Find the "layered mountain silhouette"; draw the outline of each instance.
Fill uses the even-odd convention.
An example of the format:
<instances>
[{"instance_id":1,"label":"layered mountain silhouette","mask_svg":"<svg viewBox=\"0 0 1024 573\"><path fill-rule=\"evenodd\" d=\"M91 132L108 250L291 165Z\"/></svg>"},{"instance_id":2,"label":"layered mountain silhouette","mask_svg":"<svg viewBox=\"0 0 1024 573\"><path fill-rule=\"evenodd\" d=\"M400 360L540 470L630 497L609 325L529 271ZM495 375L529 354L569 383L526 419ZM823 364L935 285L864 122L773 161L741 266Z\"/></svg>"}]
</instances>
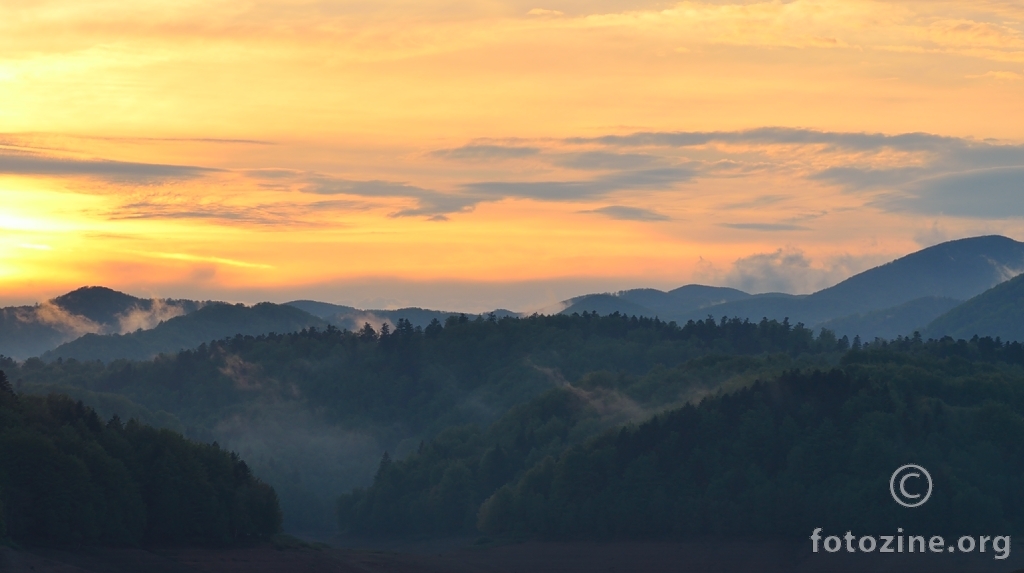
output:
<instances>
[{"instance_id":1,"label":"layered mountain silhouette","mask_svg":"<svg viewBox=\"0 0 1024 573\"><path fill-rule=\"evenodd\" d=\"M617 312L628 315L672 317L728 302L749 299L752 295L732 288L697 285L687 285L667 292L649 288L628 290L613 294L596 294L586 295L566 301L567 307L561 312L564 314L581 313L585 311L606 314Z\"/></svg>"},{"instance_id":2,"label":"layered mountain silhouette","mask_svg":"<svg viewBox=\"0 0 1024 573\"><path fill-rule=\"evenodd\" d=\"M919 298L894 307L857 314L827 321L819 326L848 337L859 336L869 341L875 338L891 339L901 336L907 336L916 331L922 331L923 326L928 324L936 317L960 305L962 301L950 298L933 296Z\"/></svg>"},{"instance_id":3,"label":"layered mountain silhouette","mask_svg":"<svg viewBox=\"0 0 1024 573\"><path fill-rule=\"evenodd\" d=\"M142 299L104 287L89 286L81 288L34 306L9 307L0 309L0 354L19 359L36 356L61 344L78 338L86 334L101 334L120 333L152 328L164 320L194 312L207 303L188 300L160 299Z\"/></svg>"},{"instance_id":4,"label":"layered mountain silhouette","mask_svg":"<svg viewBox=\"0 0 1024 573\"><path fill-rule=\"evenodd\" d=\"M162 353L170 353L193 348L210 341L238 335L259 335L273 332L282 333L294 332L308 327L327 328L327 322L295 307L270 303L260 303L250 307L242 304L210 303L195 312L168 320L149 330L141 330L121 335L117 334L104 335L87 334L43 354L43 359L68 359L109 361L121 358L143 360Z\"/></svg>"},{"instance_id":5,"label":"layered mountain silhouette","mask_svg":"<svg viewBox=\"0 0 1024 573\"><path fill-rule=\"evenodd\" d=\"M737 317L757 322L764 318L832 329L837 335L892 338L919 330L929 335L962 337L977 334L1019 339L1024 338L1013 322L1020 305L1018 281L1001 284L1024 270L1024 244L1002 236L984 236L941 243L856 275L833 286L805 296L779 293L750 294L730 288L690 284L667 292L654 289L638 289L580 296L563 302L562 314L590 312L653 317L680 323L708 317ZM0 308L0 354L19 359L35 356L109 360L120 358L143 359L236 334L254 335L330 325L355 331L368 322L375 327L403 319L421 327L461 313L412 307L393 310L370 310L303 299L280 305L265 303L251 307L201 301L139 298L104 287L84 287L34 306ZM516 312L500 309L482 316L520 316Z\"/></svg>"},{"instance_id":6,"label":"layered mountain silhouette","mask_svg":"<svg viewBox=\"0 0 1024 573\"><path fill-rule=\"evenodd\" d=\"M799 322L814 328L825 326L842 335L859 335L867 339L911 334L914 330L922 328L960 302L976 296L1024 270L1024 244L1002 236L983 236L952 241L930 247L858 274L836 285L808 295L790 295L778 293L750 295L737 291L728 294L734 299L714 304L700 304L699 298L689 299L697 304L666 305L656 309L643 305L627 291L611 295L588 295L567 301L566 313L590 310L604 314L617 311L629 315L657 316L662 319L682 322L708 317L737 317L758 321L763 318ZM714 289L692 285L671 292L687 289ZM661 298L647 294L651 300L666 300L670 293Z\"/></svg>"},{"instance_id":7,"label":"layered mountain silhouette","mask_svg":"<svg viewBox=\"0 0 1024 573\"><path fill-rule=\"evenodd\" d=\"M1024 274L996 286L941 315L929 324L923 334L935 338L950 336L956 339L969 339L976 335L981 336L999 337L1006 341L1024 341Z\"/></svg>"},{"instance_id":8,"label":"layered mountain silhouette","mask_svg":"<svg viewBox=\"0 0 1024 573\"><path fill-rule=\"evenodd\" d=\"M399 319L408 320L413 326L426 327L435 319L442 323L449 317L464 314L474 318L482 315L445 311L441 311L412 307L389 310L383 310L371 309L367 310L346 306L307 300L297 300L285 304L302 310L327 321L339 329L357 330L365 324L369 323L376 328L385 323L397 324ZM520 316L520 314L504 309L498 309L484 316L492 314L497 318L508 316Z\"/></svg>"}]
</instances>

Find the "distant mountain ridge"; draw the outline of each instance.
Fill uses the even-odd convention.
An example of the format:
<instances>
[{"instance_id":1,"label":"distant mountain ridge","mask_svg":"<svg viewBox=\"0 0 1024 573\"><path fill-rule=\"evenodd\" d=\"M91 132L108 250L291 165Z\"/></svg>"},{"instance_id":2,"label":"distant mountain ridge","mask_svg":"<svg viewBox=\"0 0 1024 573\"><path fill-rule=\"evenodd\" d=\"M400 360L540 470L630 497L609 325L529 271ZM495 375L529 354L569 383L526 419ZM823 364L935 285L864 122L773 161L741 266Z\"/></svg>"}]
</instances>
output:
<instances>
[{"instance_id":1,"label":"distant mountain ridge","mask_svg":"<svg viewBox=\"0 0 1024 573\"><path fill-rule=\"evenodd\" d=\"M567 306L561 313L570 315L574 312L597 311L602 314L609 314L617 311L623 314L668 317L728 302L750 298L752 295L732 288L707 286L694 284L680 287L667 292L648 288L627 290L614 294L593 294L576 297L567 301Z\"/></svg>"},{"instance_id":2,"label":"distant mountain ridge","mask_svg":"<svg viewBox=\"0 0 1024 573\"><path fill-rule=\"evenodd\" d=\"M897 306L843 317L827 321L820 326L836 333L850 337L859 336L867 342L876 338L893 339L899 336L909 336L915 331L923 332L923 327L931 322L936 317L960 305L962 301L950 298L930 296L919 298Z\"/></svg>"},{"instance_id":3,"label":"distant mountain ridge","mask_svg":"<svg viewBox=\"0 0 1024 573\"><path fill-rule=\"evenodd\" d=\"M945 336L950 336L956 339L970 339L976 335L980 336L999 337L1005 341L1013 341L1024 342L1024 275L1020 275L990 289L941 315L928 325L923 334L929 337L939 338Z\"/></svg>"},{"instance_id":4,"label":"distant mountain ridge","mask_svg":"<svg viewBox=\"0 0 1024 573\"><path fill-rule=\"evenodd\" d=\"M299 300L284 303L326 320L339 329L357 330L369 322L375 329L384 323L397 324L399 319L407 320L415 327L427 327L434 319L442 323L450 316L466 315L470 317L485 316L492 314L497 318L509 316L523 316L519 313L503 309L497 309L489 313L482 314L442 311L411 307L387 310L373 309L360 309L353 307L308 300Z\"/></svg>"},{"instance_id":5,"label":"distant mountain ridge","mask_svg":"<svg viewBox=\"0 0 1024 573\"><path fill-rule=\"evenodd\" d=\"M32 306L9 307L0 309L0 354L20 359L38 355L57 346L86 334L111 334L151 328L165 320L193 312L208 303L199 301L170 299L143 299L104 287L90 286L80 288L45 302Z\"/></svg>"},{"instance_id":6,"label":"distant mountain ridge","mask_svg":"<svg viewBox=\"0 0 1024 573\"><path fill-rule=\"evenodd\" d=\"M327 328L327 322L295 307L270 303L260 303L250 307L241 304L211 303L194 312L168 320L149 330L137 331L121 335L115 334L107 335L87 334L43 354L44 359L62 358L66 359L111 361L117 359L147 360L160 353L172 353L197 347L203 343L237 335L258 335L272 332L287 333L311 327Z\"/></svg>"},{"instance_id":7,"label":"distant mountain ridge","mask_svg":"<svg viewBox=\"0 0 1024 573\"><path fill-rule=\"evenodd\" d=\"M604 314L615 312L631 315L656 316L664 320L682 322L713 316L737 317L758 321L762 318L781 320L789 318L791 323L802 323L811 328L826 326L841 335L859 335L867 339L911 334L914 329L921 329L958 303L978 295L1024 270L1024 243L1002 236L982 236L941 243L855 275L833 286L809 295L770 293L753 295L732 289L708 290L718 288L690 285L670 292L674 293L686 289L701 294L678 304L644 304L630 290L615 294L587 295L568 300L563 313L594 311ZM641 288L646 298L660 303L670 301L670 294ZM710 293L731 297L723 302L711 303Z\"/></svg>"},{"instance_id":8,"label":"distant mountain ridge","mask_svg":"<svg viewBox=\"0 0 1024 573\"><path fill-rule=\"evenodd\" d=\"M964 301L977 296L1024 270L1024 243L1000 236L984 236L946 242L908 255L853 276L833 286L806 296L781 293L750 294L733 288L689 284L669 291L646 288L582 295L563 302L561 314L590 312L655 317L680 323L708 317L738 317L757 322L764 318L801 323L811 328L826 327L840 335L890 338L922 329ZM43 355L50 358L64 356L86 359L143 358L236 334L257 334L331 324L340 329L359 330L367 321L374 327L404 319L420 327L464 313L414 307L388 310L370 310L310 300L298 300L270 307L287 307L301 314L280 310L272 317L268 306L255 310L209 311L191 320L181 320L210 305L234 305L186 300L140 298L103 287L84 287L35 306L0 308L0 354L19 359ZM927 332L959 332L969 324L958 314ZM502 309L481 315L465 313L472 318L493 314L498 317L523 315ZM995 325L994 318L975 326ZM999 332L1017 332L1000 326ZM160 327L159 333L145 334Z\"/></svg>"}]
</instances>

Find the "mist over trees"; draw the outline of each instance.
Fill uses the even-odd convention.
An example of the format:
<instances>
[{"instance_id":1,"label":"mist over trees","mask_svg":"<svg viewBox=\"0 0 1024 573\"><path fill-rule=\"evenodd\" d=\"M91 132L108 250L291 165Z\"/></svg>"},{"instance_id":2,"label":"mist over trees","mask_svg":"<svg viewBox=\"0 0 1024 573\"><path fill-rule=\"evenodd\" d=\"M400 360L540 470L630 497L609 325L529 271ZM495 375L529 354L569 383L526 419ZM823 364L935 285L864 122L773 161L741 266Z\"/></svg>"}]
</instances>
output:
<instances>
[{"instance_id":1,"label":"mist over trees","mask_svg":"<svg viewBox=\"0 0 1024 573\"><path fill-rule=\"evenodd\" d=\"M556 391L510 413L484 434L471 428L452 428L402 461L382 459L372 486L342 496L338 503L339 525L351 533L390 535L454 533L557 539L667 538L696 535L805 535L815 526L835 530L910 527L951 534L977 530L1024 531L1024 385L1024 346L986 338L924 342L917 337L850 350L835 369L790 372L656 416L640 424L611 429L581 443L565 440L586 416L587 404L572 392ZM925 506L908 515L889 499L888 478L895 468L911 461L929 467L936 481L936 496Z\"/></svg>"},{"instance_id":2,"label":"mist over trees","mask_svg":"<svg viewBox=\"0 0 1024 573\"><path fill-rule=\"evenodd\" d=\"M842 501L836 513L859 524L892 518L877 506L874 471L907 456L930 463L960 501L936 502L929 515L939 520L991 520L1016 529L1020 520L1014 473L1023 469L1016 437L1024 402L1017 397L1024 380L1021 344L989 339L924 341L916 337L864 344L784 322L710 318L679 325L654 319L588 314L474 319L457 316L419 328L404 320L377 329L367 324L357 331L308 329L288 334L231 337L145 362L3 361L24 394L60 390L110 409L136 408L139 414L171 421L205 442L215 438L241 454L280 493L286 525L300 531L341 529L353 535L479 535L558 538L642 538L680 535L798 533L813 509L829 501L810 474L826 480ZM8 486L0 480L6 515L11 516ZM964 508L979 502L973 518Z\"/></svg>"},{"instance_id":3,"label":"mist over trees","mask_svg":"<svg viewBox=\"0 0 1024 573\"><path fill-rule=\"evenodd\" d=\"M240 452L280 494L287 527L302 531L335 529L334 499L353 487L368 484L384 449L399 460L449 427L473 424L485 429L516 406L527 403L554 388L591 384L604 403L601 414L590 413L571 439L580 440L613 425L644 418L671 405L684 403L721 388L750 384L757 375L800 366L826 366L837 361L847 343L787 322L701 319L681 326L653 319L584 313L573 315L468 319L460 315L419 328L404 320L376 329L368 325L355 332L330 328L257 336L235 336L146 362L54 360L5 361L2 366L27 393L63 392L103 408L107 417L129 407L150 422L181 429L190 437L204 441L217 441Z\"/></svg>"}]
</instances>

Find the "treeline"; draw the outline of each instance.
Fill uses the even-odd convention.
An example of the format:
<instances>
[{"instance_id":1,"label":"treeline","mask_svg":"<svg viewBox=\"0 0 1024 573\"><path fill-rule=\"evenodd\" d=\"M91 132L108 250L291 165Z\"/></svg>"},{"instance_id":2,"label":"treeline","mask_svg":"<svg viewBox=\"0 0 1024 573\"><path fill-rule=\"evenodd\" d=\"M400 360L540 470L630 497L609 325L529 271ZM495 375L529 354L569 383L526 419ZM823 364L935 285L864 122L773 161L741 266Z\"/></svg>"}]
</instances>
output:
<instances>
[{"instance_id":1,"label":"treeline","mask_svg":"<svg viewBox=\"0 0 1024 573\"><path fill-rule=\"evenodd\" d=\"M393 535L436 531L553 538L658 538L709 534L806 536L815 526L835 530L913 527L937 533L976 531L1024 532L1024 348L990 339L924 341L916 337L861 346L847 353L837 368L825 371L791 371L730 393L723 393L577 444L562 440L586 417L586 396L566 390L502 420L485 434L464 429L448 431L403 461L383 460L371 487L354 491L338 500L339 524L349 532ZM889 475L906 462L928 467L935 481L935 493L927 505L908 513L893 502L888 491Z\"/></svg>"},{"instance_id":2,"label":"treeline","mask_svg":"<svg viewBox=\"0 0 1024 573\"><path fill-rule=\"evenodd\" d=\"M93 410L63 395L31 396L14 392L4 372L0 370L0 535L35 542L136 544L142 542L182 542L216 544L269 536L280 529L281 515L274 489L258 480L239 457L214 445L198 444L168 430L158 430L131 420L124 424L116 417L104 423Z\"/></svg>"},{"instance_id":3,"label":"treeline","mask_svg":"<svg viewBox=\"0 0 1024 573\"><path fill-rule=\"evenodd\" d=\"M598 422L598 417L588 403L586 394L566 389L555 389L528 403L514 408L485 433L474 425L453 427L429 442L421 444L417 452L400 461L395 461L385 452L371 488L358 488L338 499L338 514L340 530L350 533L389 536L409 534L457 534L475 531L476 513L482 501L498 488L546 456L558 455L586 421Z\"/></svg>"},{"instance_id":4,"label":"treeline","mask_svg":"<svg viewBox=\"0 0 1024 573\"><path fill-rule=\"evenodd\" d=\"M642 374L656 365L674 366L708 353L742 355L784 353L793 354L843 351L850 343L833 337L817 338L803 326L773 321L703 320L680 326L655 319L587 314L490 319L451 316L443 325L437 321L422 329L401 318L393 330L385 324L378 331L368 324L358 331L309 328L296 333L231 337L147 362L116 361L109 364L71 360L46 362L36 359L4 365L14 378L29 384L38 382L83 387L93 391L123 394L155 411L164 410L190 421L208 421L224 409L259 395L313 403L330 419L362 423L399 423L416 428L433 427L438 430L455 423L473 421L455 405L468 393L486 387L504 410L550 388L550 368L566 380L574 380L597 370Z\"/></svg>"},{"instance_id":5,"label":"treeline","mask_svg":"<svg viewBox=\"0 0 1024 573\"><path fill-rule=\"evenodd\" d=\"M231 337L145 362L51 361L0 362L26 393L62 392L96 403L131 407L153 423L173 417L174 427L201 441L232 440L223 428L244 427L249 434L234 432L235 446L281 496L286 525L299 530L334 529L335 517L331 508L338 495L365 481L384 448L404 456L420 439L431 438L450 427L475 424L485 429L511 409L566 383L613 390L649 409L682 402L722 384L748 384L757 373L808 364L825 366L835 363L850 343L826 332L817 336L798 323L707 319L679 325L654 319L585 313L581 315L472 319L457 315L420 329L401 319L395 327L366 325L358 331L312 328L293 333ZM276 435L287 436L306 423L315 429L357 433L379 444L329 464L298 433L286 452L275 448L272 437L244 440L265 428L279 427ZM607 427L607 417L577 428L576 434L588 436ZM337 452L347 447L344 440L338 440Z\"/></svg>"}]
</instances>

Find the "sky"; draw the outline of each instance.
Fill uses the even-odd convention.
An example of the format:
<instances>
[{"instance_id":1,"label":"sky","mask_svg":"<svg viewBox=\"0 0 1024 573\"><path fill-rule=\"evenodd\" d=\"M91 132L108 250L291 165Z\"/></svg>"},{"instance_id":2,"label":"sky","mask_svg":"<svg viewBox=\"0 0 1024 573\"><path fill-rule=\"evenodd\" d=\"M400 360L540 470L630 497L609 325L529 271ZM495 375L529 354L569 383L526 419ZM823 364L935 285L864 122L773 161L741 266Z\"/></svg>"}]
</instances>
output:
<instances>
[{"instance_id":1,"label":"sky","mask_svg":"<svg viewBox=\"0 0 1024 573\"><path fill-rule=\"evenodd\" d=\"M787 1L463 0L285 1L193 0L6 0L0 4L0 304L29 304L86 285L104 285L137 295L255 302L314 299L369 308L415 306L470 311L539 309L574 295L642 287L669 289L689 283L726 285L752 292L810 293L870 267L945 240L991 233L1024 241L1024 3L1009 0L925 1L798 0Z\"/></svg>"}]
</instances>

